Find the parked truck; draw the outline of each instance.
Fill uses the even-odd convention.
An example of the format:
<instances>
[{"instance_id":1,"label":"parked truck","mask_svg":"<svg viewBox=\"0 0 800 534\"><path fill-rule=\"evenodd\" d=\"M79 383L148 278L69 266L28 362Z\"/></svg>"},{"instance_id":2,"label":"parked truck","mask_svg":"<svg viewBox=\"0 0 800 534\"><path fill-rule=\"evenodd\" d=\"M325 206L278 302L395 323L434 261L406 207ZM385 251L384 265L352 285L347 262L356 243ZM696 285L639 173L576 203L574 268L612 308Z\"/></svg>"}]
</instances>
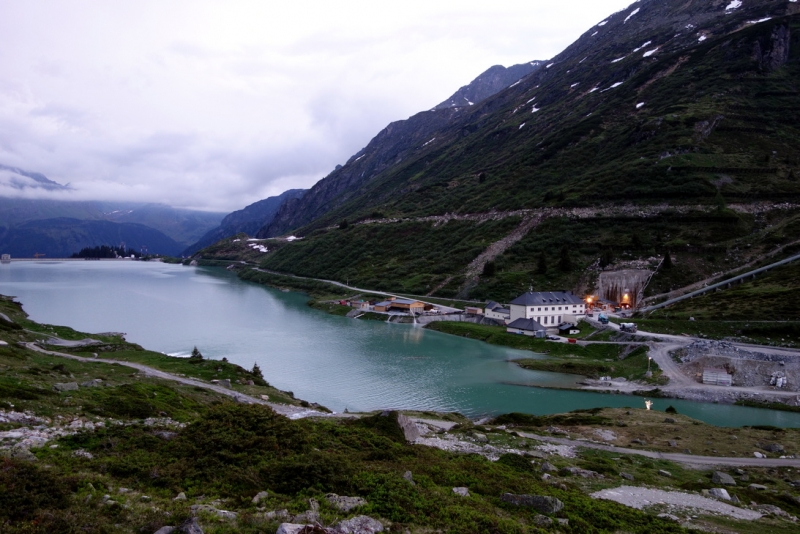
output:
<instances>
[{"instance_id":1,"label":"parked truck","mask_svg":"<svg viewBox=\"0 0 800 534\"><path fill-rule=\"evenodd\" d=\"M634 323L620 323L620 331L630 333L636 333L637 331L637 325Z\"/></svg>"},{"instance_id":2,"label":"parked truck","mask_svg":"<svg viewBox=\"0 0 800 534\"><path fill-rule=\"evenodd\" d=\"M606 325L609 321L608 317L603 313L600 313L598 317L598 321L602 324Z\"/></svg>"}]
</instances>

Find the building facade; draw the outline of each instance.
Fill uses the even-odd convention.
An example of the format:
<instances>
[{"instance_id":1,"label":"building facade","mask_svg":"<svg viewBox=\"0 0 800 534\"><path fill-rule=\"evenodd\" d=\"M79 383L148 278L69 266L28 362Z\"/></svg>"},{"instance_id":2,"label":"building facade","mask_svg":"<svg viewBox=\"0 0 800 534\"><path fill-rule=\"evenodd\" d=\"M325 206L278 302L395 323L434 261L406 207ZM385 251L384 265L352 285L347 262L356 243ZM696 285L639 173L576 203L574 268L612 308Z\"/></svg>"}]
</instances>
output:
<instances>
[{"instance_id":1,"label":"building facade","mask_svg":"<svg viewBox=\"0 0 800 534\"><path fill-rule=\"evenodd\" d=\"M509 305L511 322L520 319L532 319L547 328L556 328L563 322L577 323L578 319L586 314L586 305L583 300L570 292L565 291L543 292L534 292L530 291L513 300Z\"/></svg>"}]
</instances>

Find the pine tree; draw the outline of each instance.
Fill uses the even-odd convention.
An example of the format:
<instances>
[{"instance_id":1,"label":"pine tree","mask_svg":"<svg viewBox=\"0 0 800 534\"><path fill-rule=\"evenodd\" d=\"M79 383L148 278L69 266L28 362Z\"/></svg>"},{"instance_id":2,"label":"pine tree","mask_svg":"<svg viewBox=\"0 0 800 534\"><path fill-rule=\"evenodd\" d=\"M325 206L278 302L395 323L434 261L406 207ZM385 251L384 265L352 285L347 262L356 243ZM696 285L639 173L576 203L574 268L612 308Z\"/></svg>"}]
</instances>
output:
<instances>
[{"instance_id":1,"label":"pine tree","mask_svg":"<svg viewBox=\"0 0 800 534\"><path fill-rule=\"evenodd\" d=\"M661 268L666 270L671 269L673 266L670 253L671 252L667 251L664 257Z\"/></svg>"},{"instance_id":2,"label":"pine tree","mask_svg":"<svg viewBox=\"0 0 800 534\"><path fill-rule=\"evenodd\" d=\"M203 360L203 356L202 355L196 346L195 346L192 351L191 353L190 360L199 361Z\"/></svg>"},{"instance_id":3,"label":"pine tree","mask_svg":"<svg viewBox=\"0 0 800 534\"><path fill-rule=\"evenodd\" d=\"M254 365L251 371L251 374L256 377L260 379L263 379L263 375L261 370L257 363L254 363Z\"/></svg>"}]
</instances>

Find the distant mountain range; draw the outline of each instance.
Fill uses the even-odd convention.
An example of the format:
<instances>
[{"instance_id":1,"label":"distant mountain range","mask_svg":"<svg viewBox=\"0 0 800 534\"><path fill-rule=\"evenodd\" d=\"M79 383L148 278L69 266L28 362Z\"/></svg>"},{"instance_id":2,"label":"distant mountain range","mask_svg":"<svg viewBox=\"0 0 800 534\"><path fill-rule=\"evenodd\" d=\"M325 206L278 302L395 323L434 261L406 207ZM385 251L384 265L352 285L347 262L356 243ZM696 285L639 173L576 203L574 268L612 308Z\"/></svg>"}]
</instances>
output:
<instances>
[{"instance_id":1,"label":"distant mountain range","mask_svg":"<svg viewBox=\"0 0 800 534\"><path fill-rule=\"evenodd\" d=\"M0 185L7 185L16 189L35 188L40 188L50 190L69 190L69 185L65 186L49 179L41 173L30 172L17 168L0 164Z\"/></svg>"},{"instance_id":2,"label":"distant mountain range","mask_svg":"<svg viewBox=\"0 0 800 534\"><path fill-rule=\"evenodd\" d=\"M285 202L302 196L305 190L290 190L280 195L262 200L226 216L224 214L174 208L165 204L98 201L81 201L77 202L0 197L0 252L10 254L15 257L27 257L37 253L52 257L68 256L82 248L105 245L118 246L124 242L128 248L140 250L145 246L150 253L168 255L189 254L220 239L242 232L253 235L265 224L269 223L279 207ZM38 187L50 189L68 189L40 174L0 165L0 184L5 174L5 183L14 187Z\"/></svg>"},{"instance_id":3,"label":"distant mountain range","mask_svg":"<svg viewBox=\"0 0 800 534\"><path fill-rule=\"evenodd\" d=\"M102 244L118 246L124 243L127 248L139 251L146 251L151 254L177 255L182 248L180 244L158 231L141 224L127 223L119 223L97 220L84 220L62 217L30 221L11 228L0 229L0 251L10 254L14 257L31 257L35 254L43 254L49 258L64 258L86 247L92 247Z\"/></svg>"}]
</instances>

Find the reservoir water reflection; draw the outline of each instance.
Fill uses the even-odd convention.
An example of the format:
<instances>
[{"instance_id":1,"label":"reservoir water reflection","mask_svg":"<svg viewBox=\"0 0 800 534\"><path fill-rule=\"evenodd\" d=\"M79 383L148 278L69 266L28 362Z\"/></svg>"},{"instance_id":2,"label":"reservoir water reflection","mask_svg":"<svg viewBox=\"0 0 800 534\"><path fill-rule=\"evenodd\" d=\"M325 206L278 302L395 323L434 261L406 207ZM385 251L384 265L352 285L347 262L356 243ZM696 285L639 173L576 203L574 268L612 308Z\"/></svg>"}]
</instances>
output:
<instances>
[{"instance_id":1,"label":"reservoir water reflection","mask_svg":"<svg viewBox=\"0 0 800 534\"><path fill-rule=\"evenodd\" d=\"M227 271L148 262L115 261L111 262L54 261L50 262L15 262L0 266L0 293L16 296L34 321L66 325L85 332L126 331L128 340L152 350L187 356L194 345L208 358L226 358L249 369L258 362L267 380L278 388L295 392L296 397L323 404L336 411L395 408L460 412L472 417L515 411L542 414L599 406L643 406L642 398L518 386L510 384L533 383L564 386L575 382L574 376L524 370L507 361L531 354L430 331L414 326L355 320L328 315L305 306L306 296L243 282ZM757 424L800 427L800 414L685 401L655 399L654 410L673 405L681 413L722 426Z\"/></svg>"}]
</instances>

